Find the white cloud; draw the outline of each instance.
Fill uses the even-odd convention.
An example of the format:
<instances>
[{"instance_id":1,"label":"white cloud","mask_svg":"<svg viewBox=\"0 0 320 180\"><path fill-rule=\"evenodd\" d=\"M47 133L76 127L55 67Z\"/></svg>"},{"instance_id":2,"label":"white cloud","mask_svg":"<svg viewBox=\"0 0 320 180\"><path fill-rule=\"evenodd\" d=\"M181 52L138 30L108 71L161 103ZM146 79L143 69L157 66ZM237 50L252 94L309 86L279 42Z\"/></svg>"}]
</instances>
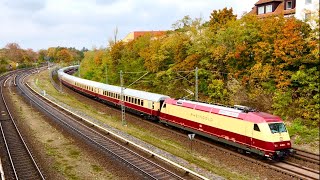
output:
<instances>
[{"instance_id":1,"label":"white cloud","mask_svg":"<svg viewBox=\"0 0 320 180\"><path fill-rule=\"evenodd\" d=\"M208 20L212 11L224 8L224 7L233 8L235 13L240 15L244 11L250 11L256 0L227 0L223 1L219 0L163 0L159 1L139 0L98 0L94 1L90 0L30 0L26 1L14 0L0 0L0 20L1 24L0 33L0 48L5 46L9 42L18 42L22 48L45 49L51 46L69 46L79 48L85 47L90 48L94 45L98 47L102 46L106 46L108 39L112 37L115 28L118 27L119 31L119 38L123 38L127 34L132 31L139 30L162 30L171 29L171 25L188 14L192 19L201 16L206 20Z\"/></svg>"}]
</instances>

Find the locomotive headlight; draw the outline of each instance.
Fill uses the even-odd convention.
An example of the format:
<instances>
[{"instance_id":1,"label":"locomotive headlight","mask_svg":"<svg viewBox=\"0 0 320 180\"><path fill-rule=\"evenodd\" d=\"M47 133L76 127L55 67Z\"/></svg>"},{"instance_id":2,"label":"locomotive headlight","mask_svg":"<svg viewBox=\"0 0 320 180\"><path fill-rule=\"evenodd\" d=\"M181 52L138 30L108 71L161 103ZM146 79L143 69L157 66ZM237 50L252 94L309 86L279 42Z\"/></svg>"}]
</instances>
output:
<instances>
[{"instance_id":1,"label":"locomotive headlight","mask_svg":"<svg viewBox=\"0 0 320 180\"><path fill-rule=\"evenodd\" d=\"M278 145L276 144L274 144L274 147L278 147Z\"/></svg>"},{"instance_id":2,"label":"locomotive headlight","mask_svg":"<svg viewBox=\"0 0 320 180\"><path fill-rule=\"evenodd\" d=\"M290 144L290 142L286 144L289 146Z\"/></svg>"}]
</instances>

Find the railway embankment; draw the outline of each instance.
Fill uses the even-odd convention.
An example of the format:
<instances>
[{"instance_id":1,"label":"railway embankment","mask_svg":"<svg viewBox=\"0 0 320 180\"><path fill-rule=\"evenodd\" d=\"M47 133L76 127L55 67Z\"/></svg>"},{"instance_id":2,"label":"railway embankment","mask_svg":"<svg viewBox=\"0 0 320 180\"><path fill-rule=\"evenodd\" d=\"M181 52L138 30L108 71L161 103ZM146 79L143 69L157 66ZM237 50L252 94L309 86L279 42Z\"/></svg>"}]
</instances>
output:
<instances>
[{"instance_id":1,"label":"railway embankment","mask_svg":"<svg viewBox=\"0 0 320 180\"><path fill-rule=\"evenodd\" d=\"M130 119L128 119L130 128L124 127L118 121L122 118L117 117L116 113L111 113L105 105L98 105L94 102L82 99L81 95L72 94L72 97L67 94L71 92L67 89L62 87L63 95L51 87L49 80L45 78L47 72L43 72L45 75L36 75L33 77L34 87L38 88L38 91L42 93L46 91L47 96L53 96L51 97L63 105L69 104L77 111L87 114L94 117L101 116L97 118L104 122L108 119L108 123L114 128L125 132L130 135L133 135L140 139L141 138L148 142L153 142L165 150L172 151L172 149L177 149L173 153L195 164L199 163L204 168L209 167L208 170L214 172L218 172L218 174L229 179L251 179L252 177L265 178L276 177L278 178L282 176L269 174L262 169L257 167L254 172L251 167L250 163L246 163L231 157L224 157L221 153L220 155L214 154L218 152L208 152L208 149L202 148L194 143L192 153L190 150L190 142L186 139L180 141L182 142L175 142L175 138L163 132L145 126L143 122L142 123L136 122L132 123ZM151 131L155 131L156 135L149 134L149 137L144 133L148 133ZM160 133L161 139L153 136L159 136ZM201 152L201 149L207 152ZM34 80L41 77L42 79ZM183 147L186 151L182 151ZM149 132L145 129L151 130ZM171 149L167 147L174 147ZM188 154L186 155L180 155L182 154ZM209 159L213 157L215 159Z\"/></svg>"}]
</instances>

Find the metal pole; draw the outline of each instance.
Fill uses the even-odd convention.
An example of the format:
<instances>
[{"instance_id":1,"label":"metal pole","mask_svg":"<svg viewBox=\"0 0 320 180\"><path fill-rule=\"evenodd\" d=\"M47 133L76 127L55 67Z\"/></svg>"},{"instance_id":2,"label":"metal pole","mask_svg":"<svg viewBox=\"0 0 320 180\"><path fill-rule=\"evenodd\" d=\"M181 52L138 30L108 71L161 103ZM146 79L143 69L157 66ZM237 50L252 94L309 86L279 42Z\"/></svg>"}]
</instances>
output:
<instances>
[{"instance_id":1,"label":"metal pole","mask_svg":"<svg viewBox=\"0 0 320 180\"><path fill-rule=\"evenodd\" d=\"M106 84L108 84L108 80L107 67L107 63L106 65Z\"/></svg>"},{"instance_id":2,"label":"metal pole","mask_svg":"<svg viewBox=\"0 0 320 180\"><path fill-rule=\"evenodd\" d=\"M79 77L81 77L80 74L80 61L78 61L78 65L79 65L78 69L79 75L78 73Z\"/></svg>"},{"instance_id":3,"label":"metal pole","mask_svg":"<svg viewBox=\"0 0 320 180\"><path fill-rule=\"evenodd\" d=\"M195 100L198 101L198 67L196 67L195 74Z\"/></svg>"},{"instance_id":4,"label":"metal pole","mask_svg":"<svg viewBox=\"0 0 320 180\"><path fill-rule=\"evenodd\" d=\"M122 120L122 125L126 126L125 113L124 98L124 94L123 79L122 70L120 71L120 75L121 91L121 96L120 94L121 104L120 102L121 106L121 110Z\"/></svg>"}]
</instances>

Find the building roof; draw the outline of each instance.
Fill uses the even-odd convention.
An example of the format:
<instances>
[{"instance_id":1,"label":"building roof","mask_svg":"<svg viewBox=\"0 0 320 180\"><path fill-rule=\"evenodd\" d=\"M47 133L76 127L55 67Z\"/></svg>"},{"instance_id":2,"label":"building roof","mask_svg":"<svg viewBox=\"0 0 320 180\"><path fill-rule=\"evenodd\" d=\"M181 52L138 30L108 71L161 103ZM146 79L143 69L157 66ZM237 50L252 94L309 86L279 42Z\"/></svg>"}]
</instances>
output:
<instances>
[{"instance_id":1,"label":"building roof","mask_svg":"<svg viewBox=\"0 0 320 180\"><path fill-rule=\"evenodd\" d=\"M249 13L249 14L253 14L257 15L257 9L258 5L259 5L271 2L280 2L280 3L277 7L273 12L263 14L259 14L258 17L264 18L265 17L273 15L288 15L295 14L296 12L296 8L292 9L289 9L285 10L284 8L284 4L285 4L284 0L259 0L252 9Z\"/></svg>"},{"instance_id":2,"label":"building roof","mask_svg":"<svg viewBox=\"0 0 320 180\"><path fill-rule=\"evenodd\" d=\"M165 31L134 31L134 39L138 38L139 37L147 34L151 34L153 36L161 36L165 34Z\"/></svg>"},{"instance_id":3,"label":"building roof","mask_svg":"<svg viewBox=\"0 0 320 180\"><path fill-rule=\"evenodd\" d=\"M144 35L149 34L153 37L156 38L160 36L165 35L166 31L132 31L134 32L130 32L125 38L124 37L122 41L124 42L128 42L138 38L139 37Z\"/></svg>"},{"instance_id":4,"label":"building roof","mask_svg":"<svg viewBox=\"0 0 320 180\"><path fill-rule=\"evenodd\" d=\"M283 0L260 0L256 3L255 4L255 5L266 4L264 3L275 2L283 2Z\"/></svg>"}]
</instances>

